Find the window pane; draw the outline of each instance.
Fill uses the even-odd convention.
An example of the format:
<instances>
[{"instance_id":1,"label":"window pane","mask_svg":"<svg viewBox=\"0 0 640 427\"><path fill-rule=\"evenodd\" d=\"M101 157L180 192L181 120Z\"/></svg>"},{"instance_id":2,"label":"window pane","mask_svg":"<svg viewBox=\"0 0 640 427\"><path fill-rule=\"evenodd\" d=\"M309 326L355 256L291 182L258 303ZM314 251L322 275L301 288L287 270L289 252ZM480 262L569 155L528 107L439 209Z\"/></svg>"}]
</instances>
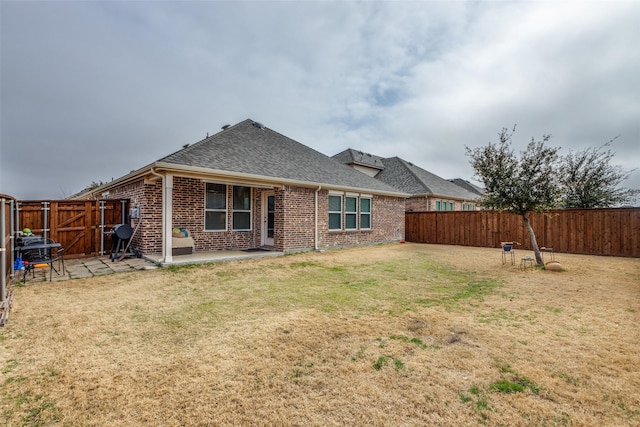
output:
<instances>
[{"instance_id":1,"label":"window pane","mask_svg":"<svg viewBox=\"0 0 640 427\"><path fill-rule=\"evenodd\" d=\"M360 200L360 206L361 212L371 212L371 199L365 198L364 198Z\"/></svg>"},{"instance_id":2,"label":"window pane","mask_svg":"<svg viewBox=\"0 0 640 427\"><path fill-rule=\"evenodd\" d=\"M436 211L440 211L441 206L441 202L440 201L436 201L435 207Z\"/></svg>"},{"instance_id":3,"label":"window pane","mask_svg":"<svg viewBox=\"0 0 640 427\"><path fill-rule=\"evenodd\" d=\"M345 200L345 211L348 212L357 212L357 199L354 197L346 197Z\"/></svg>"},{"instance_id":4,"label":"window pane","mask_svg":"<svg viewBox=\"0 0 640 427\"><path fill-rule=\"evenodd\" d=\"M226 209L226 185L222 184L218 184L206 183L206 194L205 209Z\"/></svg>"},{"instance_id":5,"label":"window pane","mask_svg":"<svg viewBox=\"0 0 640 427\"><path fill-rule=\"evenodd\" d=\"M218 211L206 211L205 214L205 230L225 230L226 220L226 213Z\"/></svg>"},{"instance_id":6,"label":"window pane","mask_svg":"<svg viewBox=\"0 0 640 427\"><path fill-rule=\"evenodd\" d=\"M250 212L233 212L233 230L247 230L251 229L250 219L251 217Z\"/></svg>"},{"instance_id":7,"label":"window pane","mask_svg":"<svg viewBox=\"0 0 640 427\"><path fill-rule=\"evenodd\" d=\"M233 210L251 210L250 204L251 192L251 187L245 187L233 186Z\"/></svg>"},{"instance_id":8,"label":"window pane","mask_svg":"<svg viewBox=\"0 0 640 427\"><path fill-rule=\"evenodd\" d=\"M329 216L329 229L341 229L341 214L337 213L330 213Z\"/></svg>"},{"instance_id":9,"label":"window pane","mask_svg":"<svg viewBox=\"0 0 640 427\"><path fill-rule=\"evenodd\" d=\"M340 211L342 210L341 205L342 196L331 196L330 194L329 199L329 211Z\"/></svg>"},{"instance_id":10,"label":"window pane","mask_svg":"<svg viewBox=\"0 0 640 427\"><path fill-rule=\"evenodd\" d=\"M370 229L371 227L371 215L369 214L362 214L361 217L361 229Z\"/></svg>"},{"instance_id":11,"label":"window pane","mask_svg":"<svg viewBox=\"0 0 640 427\"><path fill-rule=\"evenodd\" d=\"M356 229L357 227L357 215L355 214L347 214L345 218L345 228L348 229Z\"/></svg>"}]
</instances>

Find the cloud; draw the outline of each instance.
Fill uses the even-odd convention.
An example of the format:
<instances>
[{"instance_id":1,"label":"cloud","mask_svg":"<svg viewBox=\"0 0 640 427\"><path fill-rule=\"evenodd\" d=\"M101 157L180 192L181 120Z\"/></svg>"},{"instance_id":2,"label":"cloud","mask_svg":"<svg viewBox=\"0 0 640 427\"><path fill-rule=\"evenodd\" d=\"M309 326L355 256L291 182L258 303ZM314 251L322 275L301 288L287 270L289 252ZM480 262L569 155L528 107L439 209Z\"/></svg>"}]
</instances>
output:
<instances>
[{"instance_id":1,"label":"cloud","mask_svg":"<svg viewBox=\"0 0 640 427\"><path fill-rule=\"evenodd\" d=\"M219 130L220 126L250 117L329 156L350 147L384 156L400 156L445 178L472 176L464 146L476 147L495 140L500 129L518 124L515 140L521 150L532 137L553 134L551 143L566 150L598 146L621 133L612 148L617 154L613 161L628 170L640 164L640 86L640 52L634 44L639 38L640 4L633 2L172 2L2 2L2 19L0 192L23 198L58 198L75 192L94 181L116 178ZM640 189L640 172L623 184Z\"/></svg>"}]
</instances>

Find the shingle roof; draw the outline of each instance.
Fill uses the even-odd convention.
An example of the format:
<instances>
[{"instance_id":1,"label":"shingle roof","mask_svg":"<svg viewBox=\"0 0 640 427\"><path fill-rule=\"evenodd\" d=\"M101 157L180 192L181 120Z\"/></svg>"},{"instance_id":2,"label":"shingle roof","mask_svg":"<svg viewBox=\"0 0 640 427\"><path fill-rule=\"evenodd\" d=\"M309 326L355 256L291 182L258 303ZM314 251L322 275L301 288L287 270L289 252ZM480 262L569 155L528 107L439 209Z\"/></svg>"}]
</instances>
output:
<instances>
[{"instance_id":1,"label":"shingle roof","mask_svg":"<svg viewBox=\"0 0 640 427\"><path fill-rule=\"evenodd\" d=\"M381 170L385 167L382 157L377 156L367 153L353 149L349 148L333 156L334 159L338 160L343 163L349 165L354 164L361 165Z\"/></svg>"},{"instance_id":2,"label":"shingle roof","mask_svg":"<svg viewBox=\"0 0 640 427\"><path fill-rule=\"evenodd\" d=\"M398 189L355 170L336 160L263 126L252 120L248 119L159 160L158 162L232 172L318 184L324 184L397 194L401 193Z\"/></svg>"},{"instance_id":3,"label":"shingle roof","mask_svg":"<svg viewBox=\"0 0 640 427\"><path fill-rule=\"evenodd\" d=\"M399 190L413 195L430 194L466 200L473 200L478 199L478 195L471 192L449 181L419 167L398 157L384 158L385 169L378 174L375 178L395 187Z\"/></svg>"},{"instance_id":4,"label":"shingle roof","mask_svg":"<svg viewBox=\"0 0 640 427\"><path fill-rule=\"evenodd\" d=\"M471 192L479 195L483 195L484 191L483 188L480 187L468 181L461 178L456 178L454 179L450 179L449 181Z\"/></svg>"}]
</instances>

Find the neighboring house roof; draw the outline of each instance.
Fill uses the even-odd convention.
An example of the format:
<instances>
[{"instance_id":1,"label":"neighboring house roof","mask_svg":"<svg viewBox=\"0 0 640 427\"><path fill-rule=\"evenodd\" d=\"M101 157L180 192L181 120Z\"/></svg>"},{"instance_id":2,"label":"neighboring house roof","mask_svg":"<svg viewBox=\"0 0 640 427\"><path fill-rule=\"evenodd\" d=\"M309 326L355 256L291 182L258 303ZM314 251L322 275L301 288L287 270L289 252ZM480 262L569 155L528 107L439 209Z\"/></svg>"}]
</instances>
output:
<instances>
[{"instance_id":1,"label":"neighboring house roof","mask_svg":"<svg viewBox=\"0 0 640 427\"><path fill-rule=\"evenodd\" d=\"M481 196L484 194L484 189L466 180L460 178L456 178L454 179L450 179L449 181L471 192Z\"/></svg>"},{"instance_id":2,"label":"neighboring house roof","mask_svg":"<svg viewBox=\"0 0 640 427\"><path fill-rule=\"evenodd\" d=\"M364 166L375 169L383 170L385 166L382 157L377 156L367 153L353 149L349 148L331 157L345 164L350 165L359 165Z\"/></svg>"},{"instance_id":3,"label":"neighboring house roof","mask_svg":"<svg viewBox=\"0 0 640 427\"><path fill-rule=\"evenodd\" d=\"M408 196L392 186L363 174L344 164L296 141L280 134L252 120L248 119L233 126L225 126L222 131L184 148L130 174L98 188L94 193L106 190L128 180L160 170L187 173L204 177L208 175L257 181L275 185L285 184L317 186L342 190L367 191L373 193L404 197Z\"/></svg>"},{"instance_id":4,"label":"neighboring house roof","mask_svg":"<svg viewBox=\"0 0 640 427\"><path fill-rule=\"evenodd\" d=\"M432 195L436 196L467 200L475 200L479 198L478 194L473 193L451 182L398 157L383 158L385 168L374 178L393 186L403 192L415 195Z\"/></svg>"}]
</instances>

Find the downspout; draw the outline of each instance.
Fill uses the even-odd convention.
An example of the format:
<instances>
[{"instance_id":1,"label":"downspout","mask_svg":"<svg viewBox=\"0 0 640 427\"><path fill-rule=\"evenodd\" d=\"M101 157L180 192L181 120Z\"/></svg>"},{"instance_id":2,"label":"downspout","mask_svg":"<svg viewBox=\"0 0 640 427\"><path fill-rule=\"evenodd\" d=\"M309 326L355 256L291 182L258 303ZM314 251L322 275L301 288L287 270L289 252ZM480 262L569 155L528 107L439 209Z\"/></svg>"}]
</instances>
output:
<instances>
[{"instance_id":1,"label":"downspout","mask_svg":"<svg viewBox=\"0 0 640 427\"><path fill-rule=\"evenodd\" d=\"M317 252L318 248L318 219L319 221L318 214L318 196L319 192L322 188L322 186L319 186L315 191L315 231L314 244L314 248Z\"/></svg>"}]
</instances>

